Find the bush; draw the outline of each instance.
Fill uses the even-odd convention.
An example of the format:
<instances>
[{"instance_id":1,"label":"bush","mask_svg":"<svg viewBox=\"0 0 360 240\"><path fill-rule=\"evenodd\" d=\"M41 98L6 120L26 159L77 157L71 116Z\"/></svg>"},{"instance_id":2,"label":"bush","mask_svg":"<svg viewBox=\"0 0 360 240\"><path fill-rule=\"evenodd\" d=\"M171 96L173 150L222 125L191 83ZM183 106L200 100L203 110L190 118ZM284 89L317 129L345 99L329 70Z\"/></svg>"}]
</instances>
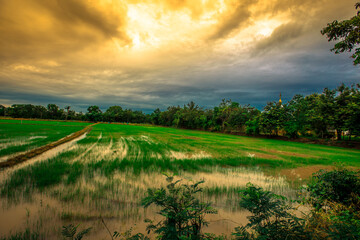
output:
<instances>
[{"instance_id":1,"label":"bush","mask_svg":"<svg viewBox=\"0 0 360 240\"><path fill-rule=\"evenodd\" d=\"M248 217L249 221L247 225L236 228L233 234L236 239L308 239L308 237L304 230L304 220L288 212L293 209L285 197L277 195L269 191L266 191L249 183L246 189L241 191L242 198L239 205L249 211L252 215Z\"/></svg>"},{"instance_id":2,"label":"bush","mask_svg":"<svg viewBox=\"0 0 360 240\"><path fill-rule=\"evenodd\" d=\"M352 171L345 169L338 170L332 171L327 171L321 170L313 175L312 181L308 184L306 189L309 193L309 197L308 201L318 210L323 207L328 203L337 203L349 206L354 204L357 200L356 196L360 196L360 183L359 172ZM360 205L358 205L356 210L360 210Z\"/></svg>"},{"instance_id":3,"label":"bush","mask_svg":"<svg viewBox=\"0 0 360 240\"><path fill-rule=\"evenodd\" d=\"M149 189L146 197L141 201L145 208L152 204L161 207L159 214L166 218L154 225L152 221L148 220L149 224L147 228L149 232L152 231L159 235L159 239L170 239L174 240L179 239L193 239L191 240L202 239L205 237L201 231L202 227L208 225L204 218L206 214L213 214L217 212L216 210L212 208L210 203L200 202L196 197L196 193L203 191L199 186L203 181L198 182L194 184L181 184L181 180L174 181L173 177L167 177L168 184L166 188L153 189Z\"/></svg>"},{"instance_id":4,"label":"bush","mask_svg":"<svg viewBox=\"0 0 360 240\"><path fill-rule=\"evenodd\" d=\"M339 169L341 170L329 171L320 171L314 175L312 181L307 185L307 189L309 196L305 201L312 204L313 208L307 220L308 222L308 231L313 232L313 237L319 239L360 239L360 184L359 173L345 169Z\"/></svg>"}]
</instances>

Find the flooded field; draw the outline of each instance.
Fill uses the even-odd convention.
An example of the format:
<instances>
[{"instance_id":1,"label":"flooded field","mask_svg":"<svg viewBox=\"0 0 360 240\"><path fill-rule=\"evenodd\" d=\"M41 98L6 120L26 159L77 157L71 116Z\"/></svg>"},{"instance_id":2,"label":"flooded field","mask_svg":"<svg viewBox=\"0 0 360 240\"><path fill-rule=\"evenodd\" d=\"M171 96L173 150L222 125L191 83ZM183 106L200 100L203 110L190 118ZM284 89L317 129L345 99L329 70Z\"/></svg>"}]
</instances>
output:
<instances>
[{"instance_id":1,"label":"flooded field","mask_svg":"<svg viewBox=\"0 0 360 240\"><path fill-rule=\"evenodd\" d=\"M248 213L239 208L239 190L244 189L249 182L293 199L298 198L296 188L301 184L301 180L290 181L280 174L281 171L297 167L330 165L334 162L342 162L359 168L360 151L330 147L235 136L148 126L139 126L108 124L99 124L94 126L91 132L41 155L21 165L0 172L1 188L0 236L9 236L27 229L38 232L47 238L60 238L62 226L70 224L81 224L79 228L93 227L86 239L111 239L106 227L113 231L123 232L133 227L134 232L145 232L144 218L159 219L156 215L156 208L152 207L145 210L140 203L148 188L166 186L166 179L164 174L173 175L184 182L196 182L204 179L203 190L198 197L211 203L220 213L208 216L209 225L205 232L230 234L236 226L246 223ZM32 136L43 136L39 134Z\"/></svg>"},{"instance_id":2,"label":"flooded field","mask_svg":"<svg viewBox=\"0 0 360 240\"><path fill-rule=\"evenodd\" d=\"M0 119L0 162L6 161L8 159L16 155L36 148L58 140L84 128L89 123L78 124L68 123L66 124L61 122L49 121L40 121L12 120Z\"/></svg>"}]
</instances>

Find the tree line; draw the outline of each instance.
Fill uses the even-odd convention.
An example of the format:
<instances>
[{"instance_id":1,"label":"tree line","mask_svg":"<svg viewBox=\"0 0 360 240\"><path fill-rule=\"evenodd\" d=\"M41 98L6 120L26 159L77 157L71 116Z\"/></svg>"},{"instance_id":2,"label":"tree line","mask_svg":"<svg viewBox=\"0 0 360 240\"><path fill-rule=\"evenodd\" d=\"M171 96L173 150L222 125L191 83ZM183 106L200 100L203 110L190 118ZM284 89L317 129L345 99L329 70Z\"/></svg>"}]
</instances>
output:
<instances>
[{"instance_id":1,"label":"tree line","mask_svg":"<svg viewBox=\"0 0 360 240\"><path fill-rule=\"evenodd\" d=\"M217 106L212 109L204 109L192 102L182 107L171 106L167 110L162 112L158 109L151 114L152 123L160 125L192 129L197 129L253 135L269 135L276 136L283 135L292 138L296 138L300 136L314 136L322 138L329 138L337 136L339 140L344 132L349 136L360 134L360 93L359 85L355 85L348 87L343 84L335 89L331 89L325 88L321 94L315 93L304 97L304 96L297 94L291 100L284 104L280 102L268 102L266 106L261 111L249 105L241 105L230 100L224 100Z\"/></svg>"},{"instance_id":2,"label":"tree line","mask_svg":"<svg viewBox=\"0 0 360 240\"><path fill-rule=\"evenodd\" d=\"M322 93L315 93L305 96L297 94L289 101L283 104L279 101L268 102L262 111L250 105L242 105L233 101L223 99L219 105L211 109L202 108L192 101L183 106L169 106L166 110L162 111L158 108L150 114L129 109L124 109L120 106L111 106L104 113L97 105L89 106L86 113L76 112L67 105L63 110L55 104L48 104L47 107L28 104L15 104L7 108L0 104L0 116L7 116L15 118L31 118L65 120L75 120L99 122L147 123L157 125L188 129L194 129L239 134L255 135L284 136L295 138L302 136L314 136L320 138L333 138L337 136L338 141L343 135L347 134L350 141L352 136L360 136L360 84L349 86L343 84L334 89L325 88Z\"/></svg>"}]
</instances>

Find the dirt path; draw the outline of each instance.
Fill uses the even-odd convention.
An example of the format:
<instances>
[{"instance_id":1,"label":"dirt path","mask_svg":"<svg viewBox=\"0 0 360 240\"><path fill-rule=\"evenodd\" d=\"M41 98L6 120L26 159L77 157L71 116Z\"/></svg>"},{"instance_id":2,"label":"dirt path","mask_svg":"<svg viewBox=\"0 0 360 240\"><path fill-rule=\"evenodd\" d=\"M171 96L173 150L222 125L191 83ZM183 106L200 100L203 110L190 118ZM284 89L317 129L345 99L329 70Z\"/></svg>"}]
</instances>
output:
<instances>
[{"instance_id":1,"label":"dirt path","mask_svg":"<svg viewBox=\"0 0 360 240\"><path fill-rule=\"evenodd\" d=\"M34 149L30 151L16 156L8 159L4 162L0 162L0 169L2 169L14 166L20 163L24 162L41 154L45 152L58 146L80 137L91 130L92 126L96 125L97 123L88 126L81 130L63 138L57 141L38 148Z\"/></svg>"},{"instance_id":2,"label":"dirt path","mask_svg":"<svg viewBox=\"0 0 360 240\"><path fill-rule=\"evenodd\" d=\"M43 153L25 161L18 164L17 165L0 170L0 184L10 176L12 172L32 164L54 157L62 152L66 150L68 150L77 142L82 139L86 137L87 133L85 132L84 134L72 140L53 148Z\"/></svg>"}]
</instances>

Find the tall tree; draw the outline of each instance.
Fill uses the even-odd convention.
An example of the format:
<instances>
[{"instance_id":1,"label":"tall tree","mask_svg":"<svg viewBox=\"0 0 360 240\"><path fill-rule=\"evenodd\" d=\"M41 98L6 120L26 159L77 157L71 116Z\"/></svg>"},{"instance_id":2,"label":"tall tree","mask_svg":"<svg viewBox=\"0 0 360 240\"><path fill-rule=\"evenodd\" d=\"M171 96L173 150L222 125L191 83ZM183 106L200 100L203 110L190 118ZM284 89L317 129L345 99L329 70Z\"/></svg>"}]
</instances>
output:
<instances>
[{"instance_id":1,"label":"tall tree","mask_svg":"<svg viewBox=\"0 0 360 240\"><path fill-rule=\"evenodd\" d=\"M0 116L5 116L6 108L5 106L1 105L0 106Z\"/></svg>"},{"instance_id":2,"label":"tall tree","mask_svg":"<svg viewBox=\"0 0 360 240\"><path fill-rule=\"evenodd\" d=\"M156 125L159 125L160 123L160 117L161 111L158 107L157 109L155 109L153 113L151 115L151 122Z\"/></svg>"},{"instance_id":3,"label":"tall tree","mask_svg":"<svg viewBox=\"0 0 360 240\"><path fill-rule=\"evenodd\" d=\"M63 114L63 110L60 110L58 106L55 104L48 104L47 106L48 114L48 118L51 119L60 119L62 114Z\"/></svg>"},{"instance_id":4,"label":"tall tree","mask_svg":"<svg viewBox=\"0 0 360 240\"><path fill-rule=\"evenodd\" d=\"M283 129L285 120L285 115L286 109L280 104L276 102L268 102L260 116L259 123L260 129L261 129L263 133L278 136L281 129Z\"/></svg>"},{"instance_id":5,"label":"tall tree","mask_svg":"<svg viewBox=\"0 0 360 240\"><path fill-rule=\"evenodd\" d=\"M121 106L112 106L108 108L104 114L104 120L108 121L109 122L120 122L124 121L124 112Z\"/></svg>"},{"instance_id":6,"label":"tall tree","mask_svg":"<svg viewBox=\"0 0 360 240\"><path fill-rule=\"evenodd\" d=\"M71 107L69 106L65 106L67 107L63 108L67 110L66 115L66 120L68 120L69 112Z\"/></svg>"}]
</instances>

